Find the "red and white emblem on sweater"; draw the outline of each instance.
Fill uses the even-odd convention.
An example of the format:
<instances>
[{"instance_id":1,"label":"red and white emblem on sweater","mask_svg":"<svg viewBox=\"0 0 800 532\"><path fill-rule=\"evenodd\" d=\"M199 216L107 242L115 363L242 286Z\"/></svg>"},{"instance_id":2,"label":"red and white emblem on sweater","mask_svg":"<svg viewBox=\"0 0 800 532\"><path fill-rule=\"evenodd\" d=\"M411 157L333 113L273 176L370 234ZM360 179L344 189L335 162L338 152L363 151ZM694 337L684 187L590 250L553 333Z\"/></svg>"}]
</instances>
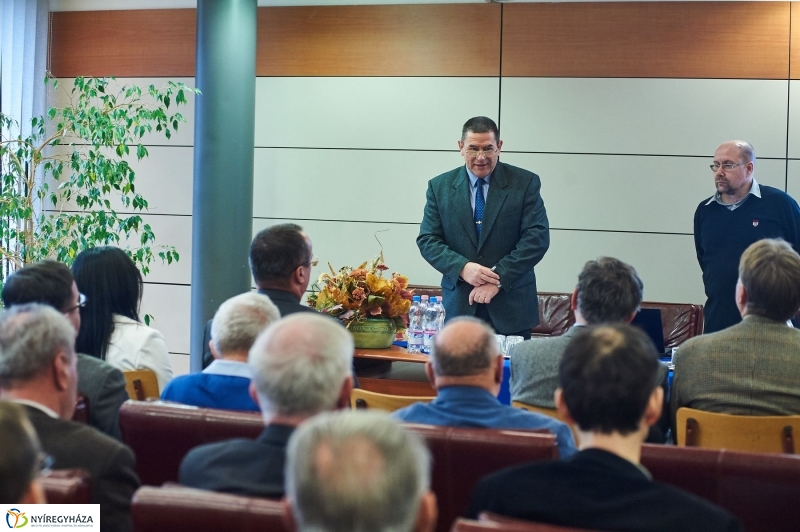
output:
<instances>
[{"instance_id":1,"label":"red and white emblem on sweater","mask_svg":"<svg viewBox=\"0 0 800 532\"><path fill-rule=\"evenodd\" d=\"M757 227L759 224L759 220L755 219L752 223L753 227Z\"/></svg>"}]
</instances>

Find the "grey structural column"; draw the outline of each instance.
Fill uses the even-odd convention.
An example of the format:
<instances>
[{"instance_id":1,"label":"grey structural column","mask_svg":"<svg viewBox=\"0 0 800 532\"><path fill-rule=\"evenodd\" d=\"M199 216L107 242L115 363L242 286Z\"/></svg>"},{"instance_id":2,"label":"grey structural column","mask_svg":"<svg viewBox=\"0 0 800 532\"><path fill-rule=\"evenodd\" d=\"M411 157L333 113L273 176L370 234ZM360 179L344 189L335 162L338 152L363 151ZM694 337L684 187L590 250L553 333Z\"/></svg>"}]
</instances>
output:
<instances>
[{"instance_id":1,"label":"grey structural column","mask_svg":"<svg viewBox=\"0 0 800 532\"><path fill-rule=\"evenodd\" d=\"M190 348L192 373L202 370L203 334L205 325L222 302L234 295L249 291L251 286L248 256L252 233L254 152L256 35L257 27L257 0L197 0L196 86L203 94L196 97L195 113L192 239L192 271Z\"/></svg>"}]
</instances>

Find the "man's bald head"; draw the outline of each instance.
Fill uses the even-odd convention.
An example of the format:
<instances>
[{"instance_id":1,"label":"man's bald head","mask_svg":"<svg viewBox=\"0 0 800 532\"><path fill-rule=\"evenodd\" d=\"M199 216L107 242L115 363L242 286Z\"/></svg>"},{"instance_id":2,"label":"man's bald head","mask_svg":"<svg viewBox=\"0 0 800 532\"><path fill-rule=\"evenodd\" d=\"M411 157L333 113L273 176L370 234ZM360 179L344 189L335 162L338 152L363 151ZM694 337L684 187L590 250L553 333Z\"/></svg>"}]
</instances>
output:
<instances>
[{"instance_id":1,"label":"man's bald head","mask_svg":"<svg viewBox=\"0 0 800 532\"><path fill-rule=\"evenodd\" d=\"M755 163L756 157L754 148L750 143L742 140L732 140L722 143L719 148L730 147L738 149L743 162L751 162Z\"/></svg>"},{"instance_id":2,"label":"man's bald head","mask_svg":"<svg viewBox=\"0 0 800 532\"><path fill-rule=\"evenodd\" d=\"M450 321L435 337L431 361L436 377L461 377L477 375L483 373L492 368L492 364L499 351L493 331L490 327L480 320L469 317L460 317Z\"/></svg>"},{"instance_id":3,"label":"man's bald head","mask_svg":"<svg viewBox=\"0 0 800 532\"><path fill-rule=\"evenodd\" d=\"M331 318L314 313L296 313L271 324L256 340L249 352L248 361L253 370L253 379L262 411L285 416L308 416L335 408L345 380L349 378L352 363L353 345L352 336Z\"/></svg>"}]
</instances>

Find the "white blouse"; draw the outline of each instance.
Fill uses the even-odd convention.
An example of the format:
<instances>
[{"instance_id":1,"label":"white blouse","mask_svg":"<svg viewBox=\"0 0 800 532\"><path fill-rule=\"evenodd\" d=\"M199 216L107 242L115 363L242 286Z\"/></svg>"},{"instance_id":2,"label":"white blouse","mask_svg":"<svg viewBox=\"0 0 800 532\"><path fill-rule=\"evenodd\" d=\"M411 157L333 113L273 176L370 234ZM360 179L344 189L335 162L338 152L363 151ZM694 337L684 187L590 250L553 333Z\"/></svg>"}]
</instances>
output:
<instances>
[{"instance_id":1,"label":"white blouse","mask_svg":"<svg viewBox=\"0 0 800 532\"><path fill-rule=\"evenodd\" d=\"M162 334L158 331L143 324L118 314L113 314L114 330L110 338L105 360L114 367L122 371L129 371L147 369L154 371L158 381L159 391L163 391L173 374L167 348Z\"/></svg>"}]
</instances>

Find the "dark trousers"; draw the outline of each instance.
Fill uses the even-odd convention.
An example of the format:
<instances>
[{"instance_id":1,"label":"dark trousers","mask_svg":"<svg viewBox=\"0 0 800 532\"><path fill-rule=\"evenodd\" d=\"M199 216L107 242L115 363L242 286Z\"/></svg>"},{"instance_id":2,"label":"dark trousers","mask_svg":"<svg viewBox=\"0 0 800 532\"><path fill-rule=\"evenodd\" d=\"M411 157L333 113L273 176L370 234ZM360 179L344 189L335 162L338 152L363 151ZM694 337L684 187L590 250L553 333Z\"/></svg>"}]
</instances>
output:
<instances>
[{"instance_id":1,"label":"dark trousers","mask_svg":"<svg viewBox=\"0 0 800 532\"><path fill-rule=\"evenodd\" d=\"M502 334L506 336L520 336L527 340L531 339L531 330L529 329L517 332L500 331L493 323L489 315L486 304L476 303L477 307L475 317L476 317L484 321L495 330L498 334Z\"/></svg>"}]
</instances>

